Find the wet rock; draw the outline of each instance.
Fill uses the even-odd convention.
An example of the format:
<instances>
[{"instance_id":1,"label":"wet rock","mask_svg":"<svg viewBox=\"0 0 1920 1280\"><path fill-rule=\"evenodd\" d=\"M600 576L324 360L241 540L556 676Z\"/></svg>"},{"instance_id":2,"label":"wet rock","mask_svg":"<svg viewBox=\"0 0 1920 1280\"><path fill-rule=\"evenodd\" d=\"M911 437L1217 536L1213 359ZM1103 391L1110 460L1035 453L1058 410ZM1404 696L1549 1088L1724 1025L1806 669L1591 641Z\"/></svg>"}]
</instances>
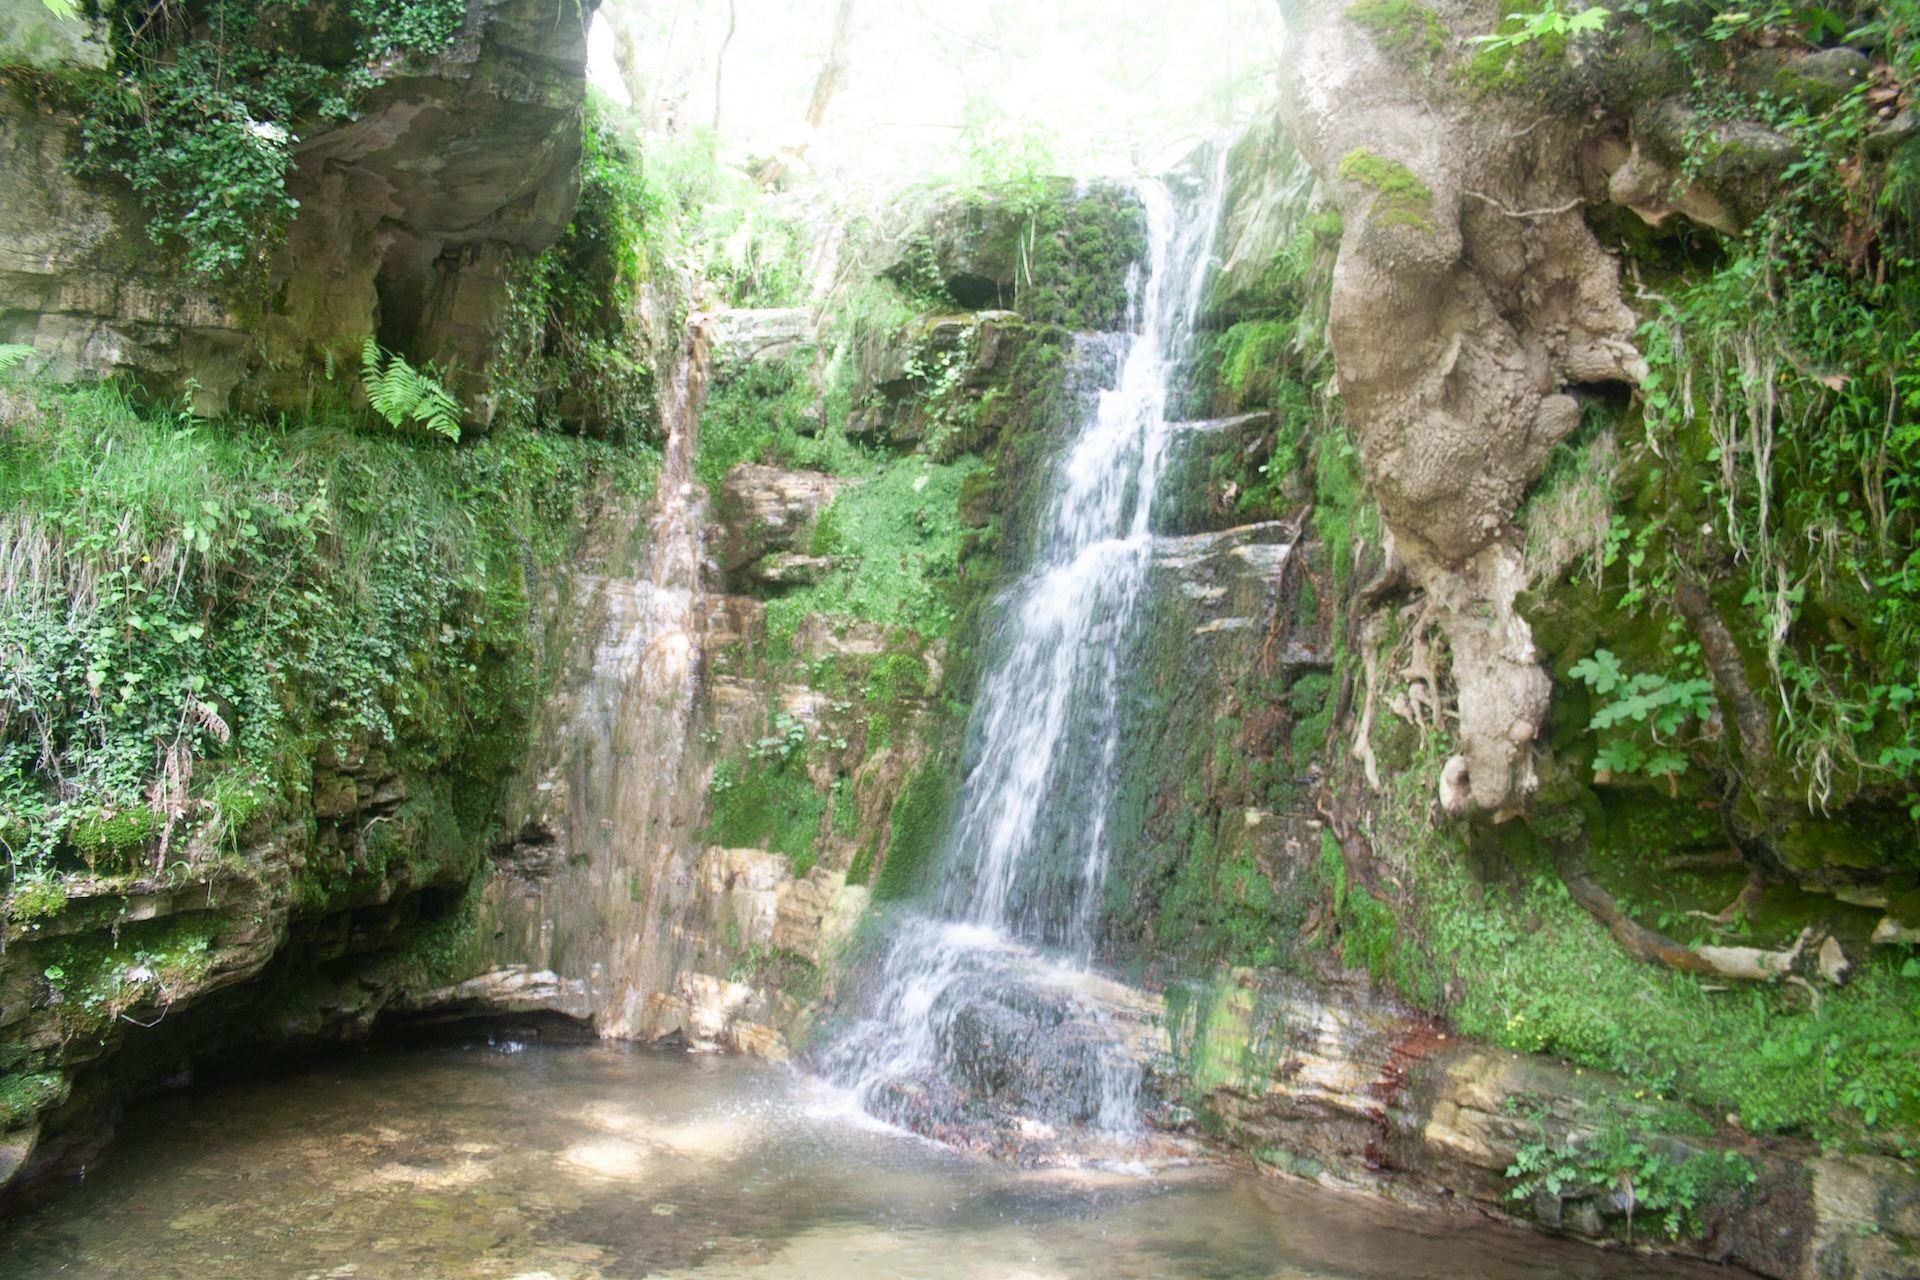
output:
<instances>
[{"instance_id":1,"label":"wet rock","mask_svg":"<svg viewBox=\"0 0 1920 1280\"><path fill-rule=\"evenodd\" d=\"M1869 131L1866 142L1868 153L1876 158L1883 159L1909 140L1920 135L1920 114L1910 105L1900 109L1894 116L1876 125Z\"/></svg>"},{"instance_id":2,"label":"wet rock","mask_svg":"<svg viewBox=\"0 0 1920 1280\"><path fill-rule=\"evenodd\" d=\"M749 985L702 973L682 973L676 981L677 993L685 1003L687 1032L694 1048L715 1049L730 1041L730 1029L735 1020L757 1003L757 992Z\"/></svg>"},{"instance_id":3,"label":"wet rock","mask_svg":"<svg viewBox=\"0 0 1920 1280\"><path fill-rule=\"evenodd\" d=\"M810 585L819 582L831 572L838 561L833 557L783 554L762 557L743 569L743 576L773 586Z\"/></svg>"},{"instance_id":4,"label":"wet rock","mask_svg":"<svg viewBox=\"0 0 1920 1280\"><path fill-rule=\"evenodd\" d=\"M772 945L817 965L829 959L854 928L868 901L868 890L862 886L847 886L845 870L832 870L817 864L806 876L783 885L778 897L777 917L771 940Z\"/></svg>"},{"instance_id":5,"label":"wet rock","mask_svg":"<svg viewBox=\"0 0 1920 1280\"><path fill-rule=\"evenodd\" d=\"M1233 499L1223 493L1211 478L1220 473L1242 474L1258 466L1267 456L1272 415L1264 411L1214 420L1172 424L1163 488L1153 514L1157 533L1182 535L1216 531L1232 527L1237 513Z\"/></svg>"},{"instance_id":6,"label":"wet rock","mask_svg":"<svg viewBox=\"0 0 1920 1280\"><path fill-rule=\"evenodd\" d=\"M756 1023L736 1021L728 1027L727 1042L735 1052L775 1063L787 1063L790 1059L790 1050L785 1036L773 1028Z\"/></svg>"},{"instance_id":7,"label":"wet rock","mask_svg":"<svg viewBox=\"0 0 1920 1280\"><path fill-rule=\"evenodd\" d=\"M550 1009L583 1020L591 1017L591 1008L584 982L565 979L549 970L534 970L524 965L513 965L483 973L453 985L406 996L396 1007L412 1011L524 1013Z\"/></svg>"},{"instance_id":8,"label":"wet rock","mask_svg":"<svg viewBox=\"0 0 1920 1280\"><path fill-rule=\"evenodd\" d=\"M793 642L796 650L809 663L825 657L875 657L887 652L894 639L893 630L880 623L848 617L831 617L815 614L804 618L796 629Z\"/></svg>"},{"instance_id":9,"label":"wet rock","mask_svg":"<svg viewBox=\"0 0 1920 1280\"><path fill-rule=\"evenodd\" d=\"M316 773L313 778L312 801L314 815L318 818L333 819L347 816L357 810L359 804L355 781L352 777L326 773Z\"/></svg>"},{"instance_id":10,"label":"wet rock","mask_svg":"<svg viewBox=\"0 0 1920 1280\"><path fill-rule=\"evenodd\" d=\"M1812 1216L1815 1223L1802 1274L1819 1276L1823 1280L1909 1280L1920 1275L1920 1179L1910 1164L1884 1157L1860 1155L1828 1155L1812 1165Z\"/></svg>"},{"instance_id":11,"label":"wet rock","mask_svg":"<svg viewBox=\"0 0 1920 1280\"><path fill-rule=\"evenodd\" d=\"M24 1126L0 1133L0 1186L5 1186L21 1171L33 1153L40 1131L40 1121L36 1118Z\"/></svg>"},{"instance_id":12,"label":"wet rock","mask_svg":"<svg viewBox=\"0 0 1920 1280\"><path fill-rule=\"evenodd\" d=\"M929 393L943 387L951 395L955 384L963 395L976 397L1009 372L1028 331L1017 312L985 310L962 315L936 316L919 318L861 352L854 398L858 406L850 416L845 430L850 437L907 445L922 440L929 426L924 402Z\"/></svg>"},{"instance_id":13,"label":"wet rock","mask_svg":"<svg viewBox=\"0 0 1920 1280\"><path fill-rule=\"evenodd\" d=\"M0 63L30 67L44 71L105 70L110 60L102 22L79 15L67 16L55 13L51 6L19 0L0 5Z\"/></svg>"},{"instance_id":14,"label":"wet rock","mask_svg":"<svg viewBox=\"0 0 1920 1280\"><path fill-rule=\"evenodd\" d=\"M700 866L700 878L708 913L726 937L738 937L738 947L770 946L779 912L781 889L791 881L786 855L751 849L726 849L717 846L709 849Z\"/></svg>"},{"instance_id":15,"label":"wet rock","mask_svg":"<svg viewBox=\"0 0 1920 1280\"><path fill-rule=\"evenodd\" d=\"M731 574L766 561L763 571L777 572L782 565L802 563L818 565L818 559L807 555L819 513L849 481L819 473L787 470L743 462L726 475L718 502L719 556L722 567Z\"/></svg>"},{"instance_id":16,"label":"wet rock","mask_svg":"<svg viewBox=\"0 0 1920 1280\"><path fill-rule=\"evenodd\" d=\"M1808 52L1792 59L1776 73L1772 87L1778 95L1800 99L1815 113L1824 112L1867 79L1872 64L1865 55L1845 45Z\"/></svg>"}]
</instances>

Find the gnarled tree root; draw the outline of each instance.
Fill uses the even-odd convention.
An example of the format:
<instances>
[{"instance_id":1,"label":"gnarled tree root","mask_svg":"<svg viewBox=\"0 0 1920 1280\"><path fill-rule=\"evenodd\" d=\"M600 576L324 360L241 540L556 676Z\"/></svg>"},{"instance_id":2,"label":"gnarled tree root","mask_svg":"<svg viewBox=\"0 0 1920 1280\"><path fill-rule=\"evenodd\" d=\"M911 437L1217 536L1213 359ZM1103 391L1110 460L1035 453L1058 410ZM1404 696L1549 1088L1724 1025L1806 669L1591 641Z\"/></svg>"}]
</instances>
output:
<instances>
[{"instance_id":1,"label":"gnarled tree root","mask_svg":"<svg viewBox=\"0 0 1920 1280\"><path fill-rule=\"evenodd\" d=\"M1803 932L1791 948L1774 952L1757 948L1705 946L1690 948L1629 918L1619 907L1616 899L1593 878L1582 858L1562 850L1559 869L1573 899L1604 924L1628 953L1641 960L1660 963L1680 972L1747 981L1767 981L1788 974L1813 935L1811 928Z\"/></svg>"}]
</instances>

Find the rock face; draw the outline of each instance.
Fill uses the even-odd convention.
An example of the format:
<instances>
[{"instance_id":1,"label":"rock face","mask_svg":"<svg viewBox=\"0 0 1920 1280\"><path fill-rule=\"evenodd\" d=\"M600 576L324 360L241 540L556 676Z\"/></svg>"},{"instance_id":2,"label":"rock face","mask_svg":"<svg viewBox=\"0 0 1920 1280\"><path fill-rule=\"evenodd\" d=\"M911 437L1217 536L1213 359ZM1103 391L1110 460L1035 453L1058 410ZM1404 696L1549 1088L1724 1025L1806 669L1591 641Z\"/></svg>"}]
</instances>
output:
<instances>
[{"instance_id":1,"label":"rock face","mask_svg":"<svg viewBox=\"0 0 1920 1280\"><path fill-rule=\"evenodd\" d=\"M493 418L488 368L500 336L504 294L512 269L556 240L576 204L587 24L594 4L552 6L537 0L484 0L469 6L466 25L448 52L369 91L357 120L301 139L286 189L301 205L261 293L213 286L175 271L147 239L139 203L123 185L77 178L67 170L78 143L78 118L56 104L28 101L16 87L0 105L0 340L32 344L54 376L67 379L124 373L156 396L179 395L192 381L194 412L212 416L233 407L294 407L310 403L328 360L356 368L361 342L370 335L415 361L454 369L471 425L483 427ZM81 41L72 57L85 59L96 46Z\"/></svg>"},{"instance_id":2,"label":"rock face","mask_svg":"<svg viewBox=\"0 0 1920 1280\"><path fill-rule=\"evenodd\" d=\"M200 866L199 874L183 883L142 874L94 877L72 886L66 908L48 920L8 921L0 964L0 1070L12 1072L0 1123L0 1185L86 1160L110 1135L115 1108L127 1088L155 1078L185 1078L195 1061L242 1049L255 1056L364 1037L382 1011L419 975L404 943L457 905L474 870L472 846L454 824L442 785L416 777L411 787L370 753L346 762L330 752L314 771L335 780L315 789L313 814L264 815L257 829L239 833L240 854L227 860L191 858L175 867Z\"/></svg>"},{"instance_id":3,"label":"rock face","mask_svg":"<svg viewBox=\"0 0 1920 1280\"><path fill-rule=\"evenodd\" d=\"M79 126L69 98L99 87L107 56L91 25L55 17L37 0L6 0L0 14L0 340L32 345L43 372L67 381L122 374L158 397L192 391L197 413L308 403L330 356L351 367L368 335L416 359L460 366L473 423L490 417L484 370L493 358L509 272L560 234L576 205L588 4L554 6L539 0L476 0L445 55L372 88L353 123L304 138L287 185L302 207L265 280L226 293L187 277L147 238L141 205L125 187L71 174ZM144 1081L185 1078L196 1060L228 1053L262 1054L363 1036L401 992L429 983L422 942L437 925L449 931L485 850L467 774L410 744L407 754L320 726L321 746L287 754L257 810L197 829L191 846L173 849L167 877L153 875L154 842L136 840L67 882L67 903L32 911L10 901L0 969L0 1184L84 1159L107 1138L119 1099ZM550 974L524 968L448 996L448 1000L565 1007L574 992ZM552 845L539 828L518 828L506 845L531 860ZM0 416L15 421L21 405L8 400Z\"/></svg>"},{"instance_id":4,"label":"rock face","mask_svg":"<svg viewBox=\"0 0 1920 1280\"><path fill-rule=\"evenodd\" d=\"M722 569L771 584L800 579L831 564L831 560L809 554L819 515L848 482L816 472L801 472L743 463L729 471L718 499L719 533L717 552Z\"/></svg>"},{"instance_id":5,"label":"rock face","mask_svg":"<svg viewBox=\"0 0 1920 1280\"><path fill-rule=\"evenodd\" d=\"M1397 1197L1440 1196L1500 1216L1524 1214L1551 1230L1597 1241L1621 1236L1634 1200L1579 1185L1518 1204L1507 1194L1523 1148L1590 1138L1623 1107L1653 1116L1655 1107L1623 1098L1619 1081L1549 1060L1450 1041L1443 1029L1368 991L1365 976L1328 986L1248 973L1222 988L1169 996L1168 1029L1180 1083L1216 1130L1278 1172L1324 1184ZM1892 1159L1827 1155L1790 1143L1734 1136L1665 1139L1660 1155L1672 1163L1734 1155L1753 1173L1753 1181L1704 1192L1698 1202L1699 1238L1667 1239L1655 1211L1641 1209L1640 1238L1664 1250L1732 1263L1781 1280L1912 1276L1919 1179Z\"/></svg>"}]
</instances>

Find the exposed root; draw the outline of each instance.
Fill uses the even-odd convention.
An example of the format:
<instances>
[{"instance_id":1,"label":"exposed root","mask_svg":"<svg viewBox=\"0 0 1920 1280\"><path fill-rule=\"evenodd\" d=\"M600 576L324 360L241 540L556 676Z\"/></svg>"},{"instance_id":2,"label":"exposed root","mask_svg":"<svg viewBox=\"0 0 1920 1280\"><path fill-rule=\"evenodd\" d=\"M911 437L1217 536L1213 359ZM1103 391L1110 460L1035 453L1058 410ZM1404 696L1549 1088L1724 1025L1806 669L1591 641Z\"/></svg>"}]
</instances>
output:
<instances>
[{"instance_id":1,"label":"exposed root","mask_svg":"<svg viewBox=\"0 0 1920 1280\"><path fill-rule=\"evenodd\" d=\"M1687 915L1720 925L1729 925L1753 912L1757 907L1770 881L1757 869L1751 872L1748 880L1734 900L1720 912L1711 914L1699 911L1689 911Z\"/></svg>"},{"instance_id":2,"label":"exposed root","mask_svg":"<svg viewBox=\"0 0 1920 1280\"><path fill-rule=\"evenodd\" d=\"M1339 844L1349 882L1361 886L1372 898L1392 907L1394 903L1381 887L1382 877L1378 863L1364 834L1346 819L1338 803L1324 788L1316 798L1316 808Z\"/></svg>"},{"instance_id":3,"label":"exposed root","mask_svg":"<svg viewBox=\"0 0 1920 1280\"><path fill-rule=\"evenodd\" d=\"M1809 926L1799 936L1791 948L1780 951L1770 951L1749 947L1699 947L1696 954L1713 966L1713 971L1720 976L1752 981L1764 981L1788 975L1815 933Z\"/></svg>"},{"instance_id":4,"label":"exposed root","mask_svg":"<svg viewBox=\"0 0 1920 1280\"><path fill-rule=\"evenodd\" d=\"M1615 898L1592 877L1582 858L1563 849L1560 860L1560 871L1574 900L1603 923L1630 955L1683 972L1748 981L1772 980L1789 974L1815 933L1811 928L1804 930L1791 948L1771 952L1760 948L1703 946L1690 949L1661 933L1644 927L1621 911Z\"/></svg>"},{"instance_id":5,"label":"exposed root","mask_svg":"<svg viewBox=\"0 0 1920 1280\"><path fill-rule=\"evenodd\" d=\"M1378 645L1374 642L1376 629L1370 622L1363 637L1363 660L1366 688L1361 717L1355 730L1351 756L1363 765L1368 784L1377 795L1382 790L1377 761L1371 742L1371 733L1376 709L1379 699L1378 691L1379 659Z\"/></svg>"}]
</instances>

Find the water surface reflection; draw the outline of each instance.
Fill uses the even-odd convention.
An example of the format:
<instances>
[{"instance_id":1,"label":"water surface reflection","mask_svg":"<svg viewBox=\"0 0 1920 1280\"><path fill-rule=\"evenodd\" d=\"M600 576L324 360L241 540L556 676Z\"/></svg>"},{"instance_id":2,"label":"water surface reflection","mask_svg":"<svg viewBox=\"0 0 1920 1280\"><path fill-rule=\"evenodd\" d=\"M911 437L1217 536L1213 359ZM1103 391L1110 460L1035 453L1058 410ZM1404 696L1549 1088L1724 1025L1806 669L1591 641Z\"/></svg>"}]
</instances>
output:
<instances>
[{"instance_id":1,"label":"water surface reflection","mask_svg":"<svg viewBox=\"0 0 1920 1280\"><path fill-rule=\"evenodd\" d=\"M108 1159L85 1180L6 1226L0 1268L7 1276L157 1280L465 1280L589 1280L652 1275L711 1277L899 1277L917 1280L1131 1280L1148 1277L1361 1280L1504 1280L1552 1276L1571 1280L1727 1274L1600 1253L1456 1216L1400 1211L1219 1169L1178 1170L1150 1180L1119 1173L1026 1173L952 1154L854 1119L810 1081L741 1060L654 1053L613 1044L566 1047L504 1045L372 1053L256 1083L232 1084L135 1104Z\"/></svg>"}]
</instances>

